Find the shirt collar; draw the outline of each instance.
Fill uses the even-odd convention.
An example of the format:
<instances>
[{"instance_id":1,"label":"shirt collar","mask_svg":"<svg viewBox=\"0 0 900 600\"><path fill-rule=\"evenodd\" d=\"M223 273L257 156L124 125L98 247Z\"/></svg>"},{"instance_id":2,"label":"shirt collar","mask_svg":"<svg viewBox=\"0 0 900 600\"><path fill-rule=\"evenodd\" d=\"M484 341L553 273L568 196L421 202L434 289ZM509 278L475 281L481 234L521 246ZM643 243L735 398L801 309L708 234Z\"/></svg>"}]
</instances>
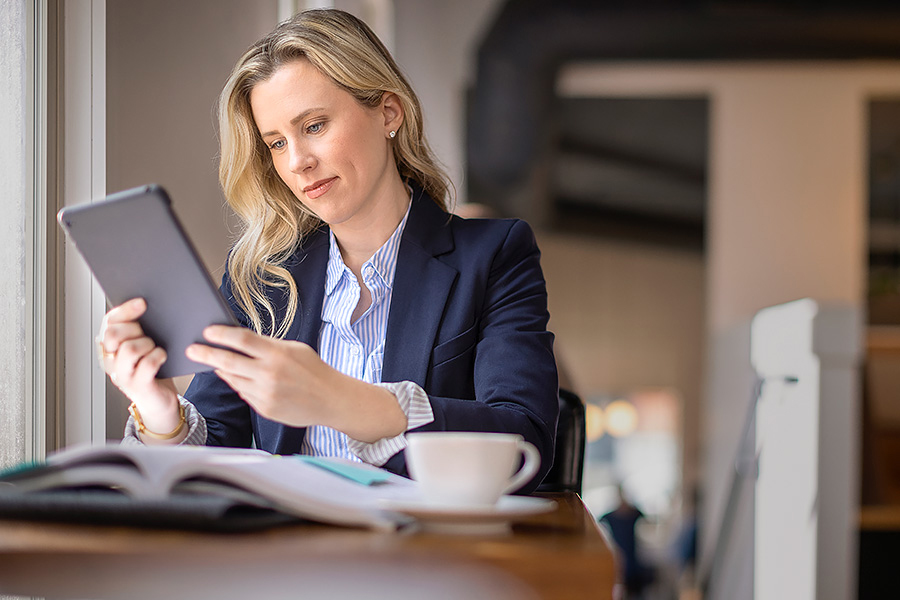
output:
<instances>
[{"instance_id":1,"label":"shirt collar","mask_svg":"<svg viewBox=\"0 0 900 600\"><path fill-rule=\"evenodd\" d=\"M385 243L378 249L372 257L363 264L363 270L370 265L388 288L392 287L396 266L399 245L409 214L411 206L411 198L406 212L395 230ZM345 265L336 239L333 232L329 230L329 256L326 274L325 292L326 296L330 296L346 271L352 277L352 271Z\"/></svg>"}]
</instances>

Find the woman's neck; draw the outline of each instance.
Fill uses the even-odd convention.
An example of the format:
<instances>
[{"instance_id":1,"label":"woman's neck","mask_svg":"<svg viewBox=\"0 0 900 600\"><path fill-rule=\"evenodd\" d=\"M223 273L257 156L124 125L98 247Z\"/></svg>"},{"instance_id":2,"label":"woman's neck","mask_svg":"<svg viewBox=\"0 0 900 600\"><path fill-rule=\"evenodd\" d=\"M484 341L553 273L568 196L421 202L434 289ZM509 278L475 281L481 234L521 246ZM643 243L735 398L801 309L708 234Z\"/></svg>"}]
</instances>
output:
<instances>
[{"instance_id":1,"label":"woman's neck","mask_svg":"<svg viewBox=\"0 0 900 600\"><path fill-rule=\"evenodd\" d=\"M410 200L409 190L398 176L396 185L392 185L390 191L381 195L381 199L373 203L368 215L351 223L346 223L332 226L332 230L338 243L345 264L359 277L362 266L391 236L406 213Z\"/></svg>"}]
</instances>

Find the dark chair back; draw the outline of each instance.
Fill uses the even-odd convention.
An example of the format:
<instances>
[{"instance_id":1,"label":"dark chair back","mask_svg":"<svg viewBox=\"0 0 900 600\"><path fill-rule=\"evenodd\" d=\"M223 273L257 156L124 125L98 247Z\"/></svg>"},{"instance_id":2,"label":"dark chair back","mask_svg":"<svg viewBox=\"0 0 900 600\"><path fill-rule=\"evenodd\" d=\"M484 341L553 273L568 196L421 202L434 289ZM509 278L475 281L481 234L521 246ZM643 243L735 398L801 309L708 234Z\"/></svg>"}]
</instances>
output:
<instances>
[{"instance_id":1,"label":"dark chair back","mask_svg":"<svg viewBox=\"0 0 900 600\"><path fill-rule=\"evenodd\" d=\"M582 490L583 472L586 432L585 407L583 402L577 394L560 388L559 395L559 405L560 411L557 429L557 435L553 465L537 491L544 492L565 492L572 491L580 494Z\"/></svg>"}]
</instances>

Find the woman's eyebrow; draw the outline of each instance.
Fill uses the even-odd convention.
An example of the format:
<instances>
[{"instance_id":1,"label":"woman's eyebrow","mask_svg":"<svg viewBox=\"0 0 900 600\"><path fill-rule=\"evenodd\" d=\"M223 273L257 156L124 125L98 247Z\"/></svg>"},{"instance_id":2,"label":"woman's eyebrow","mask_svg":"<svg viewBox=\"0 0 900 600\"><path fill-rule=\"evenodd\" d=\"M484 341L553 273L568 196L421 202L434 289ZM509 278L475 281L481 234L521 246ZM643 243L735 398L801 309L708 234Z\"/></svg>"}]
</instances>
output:
<instances>
[{"instance_id":1,"label":"woman's eyebrow","mask_svg":"<svg viewBox=\"0 0 900 600\"><path fill-rule=\"evenodd\" d=\"M324 110L324 107L316 107L305 110L290 120L290 125L296 125L300 121L307 117L310 114L315 112ZM260 134L263 138L271 135L275 135L280 132L274 130Z\"/></svg>"}]
</instances>

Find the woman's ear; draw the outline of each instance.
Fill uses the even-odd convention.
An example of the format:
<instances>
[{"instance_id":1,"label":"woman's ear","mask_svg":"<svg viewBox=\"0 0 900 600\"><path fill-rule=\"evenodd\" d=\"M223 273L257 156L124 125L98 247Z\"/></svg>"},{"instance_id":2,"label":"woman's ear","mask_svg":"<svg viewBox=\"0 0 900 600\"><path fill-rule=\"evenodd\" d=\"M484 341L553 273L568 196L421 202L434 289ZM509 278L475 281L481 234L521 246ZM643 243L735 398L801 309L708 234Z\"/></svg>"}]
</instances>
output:
<instances>
[{"instance_id":1,"label":"woman's ear","mask_svg":"<svg viewBox=\"0 0 900 600\"><path fill-rule=\"evenodd\" d=\"M389 135L391 131L398 131L404 120L404 113L402 104L399 97L395 94L390 92L385 92L382 98L381 105L382 113L384 117L384 124L386 131L386 135Z\"/></svg>"}]
</instances>

